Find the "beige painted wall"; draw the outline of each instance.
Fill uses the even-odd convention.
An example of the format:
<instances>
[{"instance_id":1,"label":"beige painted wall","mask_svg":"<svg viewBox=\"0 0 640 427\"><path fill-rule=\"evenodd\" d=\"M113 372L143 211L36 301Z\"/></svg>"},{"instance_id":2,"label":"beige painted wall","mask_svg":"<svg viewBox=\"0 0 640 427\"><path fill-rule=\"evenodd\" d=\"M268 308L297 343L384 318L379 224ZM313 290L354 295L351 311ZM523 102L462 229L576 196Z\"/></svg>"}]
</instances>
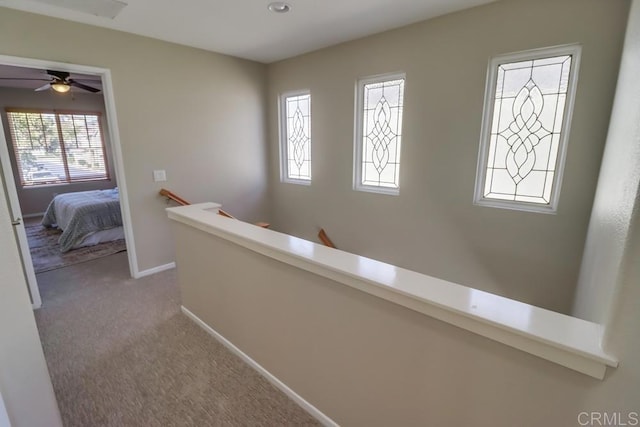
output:
<instances>
[{"instance_id":1,"label":"beige painted wall","mask_svg":"<svg viewBox=\"0 0 640 427\"><path fill-rule=\"evenodd\" d=\"M167 204L156 194L161 187L167 187L190 201L218 201L239 218L251 220L264 219L267 212L265 194L266 184L265 137L265 67L257 63L124 33L6 9L0 9L0 54L42 59L108 68L112 71L113 84L138 261L141 271L174 261L172 240L164 210ZM168 182L154 183L151 176L153 169L166 169Z\"/></svg>"},{"instance_id":2,"label":"beige painted wall","mask_svg":"<svg viewBox=\"0 0 640 427\"><path fill-rule=\"evenodd\" d=\"M558 311L570 312L612 103L629 2L625 0L506 0L456 13L270 65L268 69L272 219L275 229L312 240L320 227L324 227L338 248ZM583 55L558 214L549 215L479 207L472 205L487 65L492 55L575 42L583 44ZM400 196L391 196L352 191L354 89L356 78L395 71L406 71L406 80ZM281 92L307 88L312 94L312 139L313 185L307 186L279 183L277 112L277 96Z\"/></svg>"},{"instance_id":3,"label":"beige painted wall","mask_svg":"<svg viewBox=\"0 0 640 427\"><path fill-rule=\"evenodd\" d=\"M17 193L23 215L43 213L55 194L79 191L85 191L112 188L116 186L116 179L104 104L103 96L99 94L90 94L80 93L60 95L52 91L36 92L28 89L0 88L0 113L14 173L14 180L17 186ZM77 111L98 112L102 113L102 122L103 136L106 148L110 179L105 181L86 182L60 185L24 188L20 184L19 172L12 144L5 108L21 108L71 110Z\"/></svg>"},{"instance_id":4,"label":"beige painted wall","mask_svg":"<svg viewBox=\"0 0 640 427\"><path fill-rule=\"evenodd\" d=\"M600 323L606 321L610 313L610 306L615 296L620 265L629 236L631 221L640 193L640 82L637 77L640 67L640 3L636 3L632 9L626 37L615 101L595 199L593 206L573 310L573 315Z\"/></svg>"},{"instance_id":5,"label":"beige painted wall","mask_svg":"<svg viewBox=\"0 0 640 427\"><path fill-rule=\"evenodd\" d=\"M3 174L0 166L0 254L0 330L0 391L13 427L57 427L62 425L53 389L44 357L22 269L7 202Z\"/></svg>"}]
</instances>

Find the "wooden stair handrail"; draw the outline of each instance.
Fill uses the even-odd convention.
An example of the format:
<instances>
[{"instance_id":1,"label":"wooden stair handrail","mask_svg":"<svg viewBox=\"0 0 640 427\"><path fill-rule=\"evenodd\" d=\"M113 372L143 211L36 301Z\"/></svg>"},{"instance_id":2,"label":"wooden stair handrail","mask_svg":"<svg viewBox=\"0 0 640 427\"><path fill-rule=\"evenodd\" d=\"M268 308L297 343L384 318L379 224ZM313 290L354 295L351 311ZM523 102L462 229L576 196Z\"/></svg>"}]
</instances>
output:
<instances>
[{"instance_id":1,"label":"wooden stair handrail","mask_svg":"<svg viewBox=\"0 0 640 427\"><path fill-rule=\"evenodd\" d=\"M178 196L172 192L163 188L159 191L159 194L170 199L183 206L190 205L190 203Z\"/></svg>"},{"instance_id":2,"label":"wooden stair handrail","mask_svg":"<svg viewBox=\"0 0 640 427\"><path fill-rule=\"evenodd\" d=\"M178 196L174 193L166 189L162 188L159 192L160 195L166 197L170 200L172 200L181 205L184 206L190 205L190 203ZM219 209L218 212L219 215L233 219L237 219L232 215L221 209ZM270 224L266 222L260 222L253 224L260 227L265 228L269 228Z\"/></svg>"},{"instance_id":3,"label":"wooden stair handrail","mask_svg":"<svg viewBox=\"0 0 640 427\"><path fill-rule=\"evenodd\" d=\"M319 238L325 246L332 248L336 248L336 247L324 230L325 229L320 229L318 236Z\"/></svg>"}]
</instances>

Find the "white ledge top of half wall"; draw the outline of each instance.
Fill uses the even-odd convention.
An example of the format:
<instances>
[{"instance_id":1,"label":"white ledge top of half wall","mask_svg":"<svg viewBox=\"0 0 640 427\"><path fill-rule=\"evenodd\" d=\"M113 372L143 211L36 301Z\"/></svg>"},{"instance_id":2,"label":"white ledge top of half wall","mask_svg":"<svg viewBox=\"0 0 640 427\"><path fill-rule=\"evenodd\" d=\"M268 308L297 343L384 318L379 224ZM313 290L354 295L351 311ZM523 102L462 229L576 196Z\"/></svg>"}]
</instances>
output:
<instances>
[{"instance_id":1,"label":"white ledge top of half wall","mask_svg":"<svg viewBox=\"0 0 640 427\"><path fill-rule=\"evenodd\" d=\"M217 215L218 203L203 203L181 207L167 208L169 218L244 247L266 256L344 284L480 335L599 379L604 379L607 366L617 367L619 361L602 350L601 342L604 331L602 325L569 316L381 262L336 249L330 248L299 238Z\"/></svg>"}]
</instances>

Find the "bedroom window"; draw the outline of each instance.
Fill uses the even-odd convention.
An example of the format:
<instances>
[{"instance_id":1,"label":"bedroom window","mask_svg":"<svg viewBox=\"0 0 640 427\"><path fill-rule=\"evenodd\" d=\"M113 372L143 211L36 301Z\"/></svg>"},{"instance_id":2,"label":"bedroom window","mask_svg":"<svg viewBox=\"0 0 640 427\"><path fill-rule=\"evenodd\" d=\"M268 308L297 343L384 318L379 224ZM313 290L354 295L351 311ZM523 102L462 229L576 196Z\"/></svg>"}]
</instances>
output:
<instances>
[{"instance_id":1,"label":"bedroom window","mask_svg":"<svg viewBox=\"0 0 640 427\"><path fill-rule=\"evenodd\" d=\"M310 185L311 179L311 98L309 90L282 94L280 100L280 124L281 180L285 182Z\"/></svg>"},{"instance_id":2,"label":"bedroom window","mask_svg":"<svg viewBox=\"0 0 640 427\"><path fill-rule=\"evenodd\" d=\"M580 46L572 45L530 51L496 57L489 63L474 202L479 205L535 212L555 213L557 207L577 80L580 52Z\"/></svg>"},{"instance_id":3,"label":"bedroom window","mask_svg":"<svg viewBox=\"0 0 640 427\"><path fill-rule=\"evenodd\" d=\"M49 184L69 183L83 181L108 180L109 176L106 162L105 147L102 133L99 113L9 110L7 112L12 143L19 171L22 187L28 187Z\"/></svg>"},{"instance_id":4,"label":"bedroom window","mask_svg":"<svg viewBox=\"0 0 640 427\"><path fill-rule=\"evenodd\" d=\"M405 74L401 73L367 78L359 80L357 84L356 101L354 189L387 194L399 194L399 178Z\"/></svg>"}]
</instances>

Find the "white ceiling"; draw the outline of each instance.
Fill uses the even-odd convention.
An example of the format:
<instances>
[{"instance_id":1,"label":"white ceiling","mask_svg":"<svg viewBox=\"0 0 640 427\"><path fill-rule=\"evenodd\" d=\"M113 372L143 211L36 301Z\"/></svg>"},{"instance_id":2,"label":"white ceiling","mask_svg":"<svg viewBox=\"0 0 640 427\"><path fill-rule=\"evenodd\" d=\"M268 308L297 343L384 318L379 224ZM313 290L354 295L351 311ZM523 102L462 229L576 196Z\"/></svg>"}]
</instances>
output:
<instances>
[{"instance_id":1,"label":"white ceiling","mask_svg":"<svg viewBox=\"0 0 640 427\"><path fill-rule=\"evenodd\" d=\"M96 16L78 11L51 5L52 1L40 2L32 0L0 0L2 6L132 33L267 63L295 56L300 54L452 12L490 2L495 0L342 0L331 2L316 0L287 0L293 9L287 14L277 14L267 11L267 5L272 0L125 0L128 5L113 19ZM63 4L74 4L68 0L57 0Z\"/></svg>"}]
</instances>

